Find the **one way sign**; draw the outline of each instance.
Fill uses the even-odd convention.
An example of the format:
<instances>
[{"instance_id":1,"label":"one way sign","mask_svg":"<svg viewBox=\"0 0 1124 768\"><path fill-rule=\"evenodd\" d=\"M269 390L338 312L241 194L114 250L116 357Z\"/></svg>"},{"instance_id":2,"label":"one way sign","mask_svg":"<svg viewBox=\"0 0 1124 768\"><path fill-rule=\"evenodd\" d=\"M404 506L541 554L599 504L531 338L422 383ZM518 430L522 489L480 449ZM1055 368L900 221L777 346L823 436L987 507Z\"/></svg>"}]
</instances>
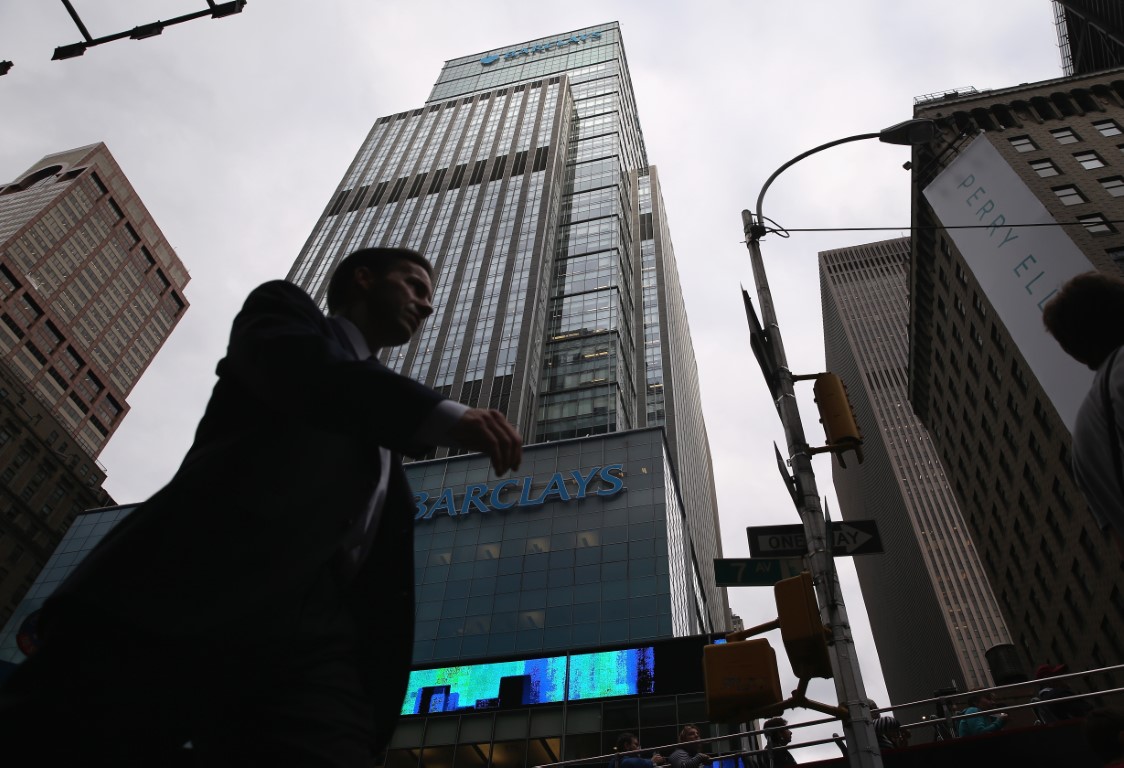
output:
<instances>
[{"instance_id":1,"label":"one way sign","mask_svg":"<svg viewBox=\"0 0 1124 768\"><path fill-rule=\"evenodd\" d=\"M802 524L747 527L751 557L791 557L807 555L807 545ZM831 553L835 556L844 556L879 553L883 551L875 520L857 520L831 523L829 527L833 544Z\"/></svg>"}]
</instances>

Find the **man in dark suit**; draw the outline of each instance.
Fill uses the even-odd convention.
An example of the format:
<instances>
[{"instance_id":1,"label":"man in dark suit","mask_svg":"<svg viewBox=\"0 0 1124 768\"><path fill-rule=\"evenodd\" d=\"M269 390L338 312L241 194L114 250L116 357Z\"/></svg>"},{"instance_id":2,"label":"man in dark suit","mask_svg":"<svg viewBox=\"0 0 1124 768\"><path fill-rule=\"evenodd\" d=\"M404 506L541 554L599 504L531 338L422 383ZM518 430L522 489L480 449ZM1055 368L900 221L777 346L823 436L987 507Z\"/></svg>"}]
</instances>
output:
<instances>
[{"instance_id":1,"label":"man in dark suit","mask_svg":"<svg viewBox=\"0 0 1124 768\"><path fill-rule=\"evenodd\" d=\"M40 620L41 649L14 672L0 695L0 761L6 764L152 766L174 763L186 741L197 765L367 766L386 747L403 702L411 658L414 622L413 505L399 454L420 455L435 443L485 452L498 475L518 467L522 456L521 437L500 412L462 406L381 365L372 354L408 341L432 310L431 266L420 254L406 249L363 249L341 260L328 287L328 318L302 290L284 281L269 282L252 291L233 324L228 351L192 446L172 481L117 526L45 603Z\"/></svg>"}]
</instances>

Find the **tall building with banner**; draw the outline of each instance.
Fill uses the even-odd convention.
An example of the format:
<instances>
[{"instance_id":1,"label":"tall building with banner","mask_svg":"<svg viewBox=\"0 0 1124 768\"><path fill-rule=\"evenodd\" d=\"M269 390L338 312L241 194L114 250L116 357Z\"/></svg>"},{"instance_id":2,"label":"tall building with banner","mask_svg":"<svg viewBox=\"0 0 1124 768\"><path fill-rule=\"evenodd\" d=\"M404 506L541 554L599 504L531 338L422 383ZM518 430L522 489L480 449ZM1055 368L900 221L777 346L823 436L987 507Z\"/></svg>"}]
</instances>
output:
<instances>
[{"instance_id":1,"label":"tall building with banner","mask_svg":"<svg viewBox=\"0 0 1124 768\"><path fill-rule=\"evenodd\" d=\"M10 183L0 185L0 622L7 619L77 513L110 502L101 487L106 472L95 460L128 411L127 396L188 307L183 291L190 277L106 145L100 143L44 156Z\"/></svg>"},{"instance_id":2,"label":"tall building with banner","mask_svg":"<svg viewBox=\"0 0 1124 768\"><path fill-rule=\"evenodd\" d=\"M523 477L496 478L483 457L441 449L406 468L417 497L417 611L414 679L399 732L387 764L406 765L452 758L515 765L609 752L619 731L637 729L648 744L674 742L678 723L704 719L700 665L686 668L688 700L645 701L652 681L680 674L669 661L627 654L677 639L728 631L731 619L725 593L715 585L713 561L721 552L715 491L692 346L657 168L649 165L619 25L608 23L451 59L421 107L377 119L287 276L324 305L327 278L340 257L363 246L411 246L434 263L434 314L410 344L383 353L383 362L465 404L500 409L527 440ZM629 650L585 669L568 653ZM567 683L551 663L570 670Z\"/></svg>"},{"instance_id":3,"label":"tall building with banner","mask_svg":"<svg viewBox=\"0 0 1124 768\"><path fill-rule=\"evenodd\" d=\"M993 686L987 655L991 648L1008 646L1011 639L962 513L927 432L914 414L907 397L909 237L820 252L819 261L827 369L842 377L864 437L862 464L832 462L832 475L843 520L874 519L884 544L884 554L854 559L890 699L895 703L928 699L939 689L971 690ZM915 721L932 712L924 709L904 717Z\"/></svg>"},{"instance_id":4,"label":"tall building with banner","mask_svg":"<svg viewBox=\"0 0 1124 768\"><path fill-rule=\"evenodd\" d=\"M1001 667L997 682L1025 675L1041 663L1065 663L1074 668L1095 668L1124 660L1124 584L1117 552L1098 529L1073 478L1070 465L1071 425L1092 380L1092 372L1066 355L1043 328L1041 307L1068 277L1094 269L1119 274L1124 255L1124 70L1119 69L989 91L948 94L916 104L915 117L936 119L941 132L934 141L913 151L913 235L910 262L909 400L932 437L1013 637L1014 653Z\"/></svg>"}]
</instances>

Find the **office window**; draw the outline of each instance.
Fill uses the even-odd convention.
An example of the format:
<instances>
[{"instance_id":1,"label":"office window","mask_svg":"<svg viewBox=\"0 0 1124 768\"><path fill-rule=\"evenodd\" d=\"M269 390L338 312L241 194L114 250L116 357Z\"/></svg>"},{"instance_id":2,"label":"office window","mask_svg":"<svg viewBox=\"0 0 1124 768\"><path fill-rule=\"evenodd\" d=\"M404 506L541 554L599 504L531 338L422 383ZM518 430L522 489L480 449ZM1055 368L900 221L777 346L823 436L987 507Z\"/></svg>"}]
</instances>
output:
<instances>
[{"instance_id":1,"label":"office window","mask_svg":"<svg viewBox=\"0 0 1124 768\"><path fill-rule=\"evenodd\" d=\"M1044 159L1029 162L1031 167L1040 177L1050 177L1059 175L1060 172L1056 165L1049 159Z\"/></svg>"},{"instance_id":2,"label":"office window","mask_svg":"<svg viewBox=\"0 0 1124 768\"><path fill-rule=\"evenodd\" d=\"M1065 127L1049 131L1060 144L1068 144L1080 142L1080 138L1072 128Z\"/></svg>"},{"instance_id":3,"label":"office window","mask_svg":"<svg viewBox=\"0 0 1124 768\"><path fill-rule=\"evenodd\" d=\"M1073 154L1074 158L1081 164L1084 169L1090 170L1106 166L1104 162L1095 151L1086 151Z\"/></svg>"},{"instance_id":4,"label":"office window","mask_svg":"<svg viewBox=\"0 0 1124 768\"><path fill-rule=\"evenodd\" d=\"M1117 176L1099 180L1100 183L1109 194L1115 197L1119 197L1124 196L1124 177Z\"/></svg>"},{"instance_id":5,"label":"office window","mask_svg":"<svg viewBox=\"0 0 1124 768\"><path fill-rule=\"evenodd\" d=\"M1053 188L1054 192L1062 203L1067 206L1075 205L1087 202L1087 200L1075 186L1071 185Z\"/></svg>"},{"instance_id":6,"label":"office window","mask_svg":"<svg viewBox=\"0 0 1124 768\"><path fill-rule=\"evenodd\" d=\"M1093 127L1106 137L1110 137L1124 133L1118 124L1113 120L1101 120L1093 123Z\"/></svg>"},{"instance_id":7,"label":"office window","mask_svg":"<svg viewBox=\"0 0 1124 768\"><path fill-rule=\"evenodd\" d=\"M1031 152L1037 150L1038 148L1028 136L1020 136L1008 139L1010 143L1015 150L1021 153ZM1124 147L1122 147L1122 151L1124 151Z\"/></svg>"},{"instance_id":8,"label":"office window","mask_svg":"<svg viewBox=\"0 0 1124 768\"><path fill-rule=\"evenodd\" d=\"M1084 226L1089 233L1096 235L1112 234L1117 230L1108 222L1103 214L1098 213L1089 215L1078 217L1077 221Z\"/></svg>"}]
</instances>

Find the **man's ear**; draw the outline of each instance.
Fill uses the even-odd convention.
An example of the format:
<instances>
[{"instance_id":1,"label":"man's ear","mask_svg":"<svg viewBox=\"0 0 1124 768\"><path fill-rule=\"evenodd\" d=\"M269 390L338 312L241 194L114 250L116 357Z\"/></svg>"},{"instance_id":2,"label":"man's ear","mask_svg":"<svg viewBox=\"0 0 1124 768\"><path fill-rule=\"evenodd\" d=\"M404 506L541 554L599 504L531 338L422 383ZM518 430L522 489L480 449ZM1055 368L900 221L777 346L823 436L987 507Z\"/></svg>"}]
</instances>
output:
<instances>
[{"instance_id":1,"label":"man's ear","mask_svg":"<svg viewBox=\"0 0 1124 768\"><path fill-rule=\"evenodd\" d=\"M369 267L363 266L359 266L354 270L353 277L355 284L365 292L370 290L376 279L374 272Z\"/></svg>"}]
</instances>

